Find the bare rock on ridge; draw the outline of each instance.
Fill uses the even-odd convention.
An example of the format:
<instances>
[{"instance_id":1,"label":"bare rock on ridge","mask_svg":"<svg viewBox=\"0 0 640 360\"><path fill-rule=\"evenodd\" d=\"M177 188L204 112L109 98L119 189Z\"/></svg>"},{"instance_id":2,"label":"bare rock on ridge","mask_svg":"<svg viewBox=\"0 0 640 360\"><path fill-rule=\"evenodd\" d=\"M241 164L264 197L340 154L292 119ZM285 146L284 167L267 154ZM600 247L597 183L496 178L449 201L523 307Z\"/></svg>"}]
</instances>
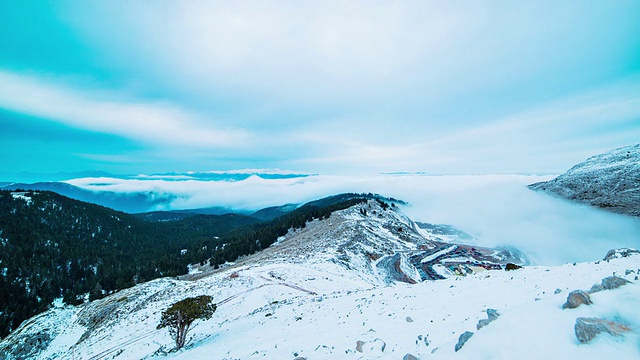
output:
<instances>
[{"instance_id":1,"label":"bare rock on ridge","mask_svg":"<svg viewBox=\"0 0 640 360\"><path fill-rule=\"evenodd\" d=\"M464 345L474 334L473 332L467 331L460 335L458 342L455 346L455 351L458 352Z\"/></svg>"},{"instance_id":2,"label":"bare rock on ridge","mask_svg":"<svg viewBox=\"0 0 640 360\"><path fill-rule=\"evenodd\" d=\"M573 309L578 307L583 304L587 305L591 305L592 301L588 293L582 290L575 290L570 293L567 298L567 301L563 304L562 309Z\"/></svg>"},{"instance_id":3,"label":"bare rock on ridge","mask_svg":"<svg viewBox=\"0 0 640 360\"><path fill-rule=\"evenodd\" d=\"M605 257L602 260L607 261L618 258L625 258L636 254L640 254L640 250L629 248L623 248L619 249L615 249L609 250Z\"/></svg>"},{"instance_id":4,"label":"bare rock on ridge","mask_svg":"<svg viewBox=\"0 0 640 360\"><path fill-rule=\"evenodd\" d=\"M631 282L627 280L620 277L614 276L609 276L611 277L604 278L601 283L602 287L607 290L611 290L627 284Z\"/></svg>"},{"instance_id":5,"label":"bare rock on ridge","mask_svg":"<svg viewBox=\"0 0 640 360\"><path fill-rule=\"evenodd\" d=\"M479 320L477 326L477 330L479 330L492 322L497 319L500 315L495 309L487 309L487 319L483 319Z\"/></svg>"},{"instance_id":6,"label":"bare rock on ridge","mask_svg":"<svg viewBox=\"0 0 640 360\"><path fill-rule=\"evenodd\" d=\"M599 333L607 333L616 336L622 336L624 333L632 331L629 327L621 323L597 318L592 318L578 317L574 328L575 334L578 340L582 343L587 343L594 339Z\"/></svg>"}]
</instances>

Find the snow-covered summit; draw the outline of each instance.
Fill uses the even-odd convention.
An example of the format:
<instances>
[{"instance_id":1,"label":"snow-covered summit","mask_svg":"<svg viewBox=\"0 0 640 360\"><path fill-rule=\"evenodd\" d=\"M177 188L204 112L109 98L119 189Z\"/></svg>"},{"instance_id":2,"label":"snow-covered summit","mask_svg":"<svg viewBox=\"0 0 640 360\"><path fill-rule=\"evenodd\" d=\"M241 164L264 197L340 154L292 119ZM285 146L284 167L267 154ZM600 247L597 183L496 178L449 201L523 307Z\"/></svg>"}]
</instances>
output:
<instances>
[{"instance_id":1,"label":"snow-covered summit","mask_svg":"<svg viewBox=\"0 0 640 360\"><path fill-rule=\"evenodd\" d=\"M552 180L530 185L530 189L546 191L566 198L620 213L635 216L640 216L640 144L615 149L603 154L590 157L585 161L573 167L565 173Z\"/></svg>"}]
</instances>

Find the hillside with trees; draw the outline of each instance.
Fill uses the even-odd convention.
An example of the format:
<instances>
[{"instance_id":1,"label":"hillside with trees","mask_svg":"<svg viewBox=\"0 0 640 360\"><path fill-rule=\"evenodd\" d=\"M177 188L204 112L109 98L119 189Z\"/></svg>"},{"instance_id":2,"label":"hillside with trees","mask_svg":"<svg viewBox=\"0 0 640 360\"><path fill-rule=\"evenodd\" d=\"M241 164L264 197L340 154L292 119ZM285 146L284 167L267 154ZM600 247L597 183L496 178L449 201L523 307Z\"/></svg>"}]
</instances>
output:
<instances>
[{"instance_id":1,"label":"hillside with trees","mask_svg":"<svg viewBox=\"0 0 640 360\"><path fill-rule=\"evenodd\" d=\"M273 220L265 221L241 214L210 215L196 215L173 221L146 221L136 216L100 206L71 199L49 191L0 191L0 337L4 337L19 326L21 322L51 307L54 299L62 299L64 303L77 305L156 278L186 274L188 264L210 262L215 266L254 253L271 245L291 228L301 228L309 221L328 217L334 211L343 209L377 195L343 194L308 203Z\"/></svg>"}]
</instances>

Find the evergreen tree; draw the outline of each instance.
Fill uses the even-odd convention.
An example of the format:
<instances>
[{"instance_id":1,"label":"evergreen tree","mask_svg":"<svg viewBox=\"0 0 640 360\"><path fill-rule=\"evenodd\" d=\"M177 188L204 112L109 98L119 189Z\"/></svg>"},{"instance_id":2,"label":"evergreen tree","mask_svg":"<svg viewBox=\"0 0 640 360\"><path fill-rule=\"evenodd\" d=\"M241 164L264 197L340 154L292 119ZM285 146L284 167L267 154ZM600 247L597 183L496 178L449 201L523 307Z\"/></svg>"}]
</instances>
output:
<instances>
[{"instance_id":1,"label":"evergreen tree","mask_svg":"<svg viewBox=\"0 0 640 360\"><path fill-rule=\"evenodd\" d=\"M175 303L162 313L160 324L157 327L157 329L168 327L170 334L176 343L176 348L179 349L185 345L188 333L192 328L193 323L199 320L207 320L212 317L217 308L216 304L212 302L212 297L207 295L200 295L202 296L187 298Z\"/></svg>"}]
</instances>

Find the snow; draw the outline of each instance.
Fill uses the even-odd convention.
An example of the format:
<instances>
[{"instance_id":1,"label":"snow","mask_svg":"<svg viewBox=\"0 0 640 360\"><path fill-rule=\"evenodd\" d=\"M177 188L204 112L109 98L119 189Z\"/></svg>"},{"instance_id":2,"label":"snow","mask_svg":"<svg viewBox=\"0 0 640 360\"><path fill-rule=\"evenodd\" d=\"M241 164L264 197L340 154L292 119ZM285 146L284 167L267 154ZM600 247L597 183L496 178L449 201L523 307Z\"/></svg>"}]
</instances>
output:
<instances>
[{"instance_id":1,"label":"snow","mask_svg":"<svg viewBox=\"0 0 640 360\"><path fill-rule=\"evenodd\" d=\"M54 338L46 349L35 357L46 359L145 359L170 350L174 345L166 329L156 330L162 311L178 300L204 294L211 295L219 306L211 320L198 323L190 334L191 340L185 349L165 354L167 359L293 359L298 356L313 359L401 359L407 352L419 358L448 359L574 358L589 359L615 358L640 359L640 312L640 288L635 278L640 269L640 254L621 255L610 260L554 266L529 266L513 271L489 270L465 276L452 276L443 266L435 265L434 270L449 277L444 280L419 282L413 285L398 282L387 284L364 254L374 252L384 255L392 250L405 251L414 247L391 230L410 223L401 213L386 212L384 216L360 216L358 207L332 214L330 220L310 222L304 229L292 231L279 241L280 245L244 259L214 273L208 266L198 267L203 272L180 279L158 279L76 307L57 307L29 321L1 343L0 348L10 342L19 343L21 335L48 333ZM577 317L596 317L625 322L634 330L620 339L600 334L593 343L579 344L573 332ZM606 277L616 274L634 282L620 288L592 294L593 305L562 311L568 293L577 289L586 290ZM477 320L486 319L489 308L498 310L500 318L476 331ZM475 333L458 353L453 350L459 336L467 330ZM335 259L349 258L347 264ZM360 340L363 353L356 349ZM402 236L412 236L407 229Z\"/></svg>"},{"instance_id":2,"label":"snow","mask_svg":"<svg viewBox=\"0 0 640 360\"><path fill-rule=\"evenodd\" d=\"M27 196L25 192L12 192L11 194L14 199L19 199L24 201L28 204L26 205L31 205L33 201L31 197Z\"/></svg>"},{"instance_id":3,"label":"snow","mask_svg":"<svg viewBox=\"0 0 640 360\"><path fill-rule=\"evenodd\" d=\"M444 254L454 251L457 247L457 245L453 245L449 247L435 253L428 256L427 256L421 260L421 263L426 263L432 261L438 257Z\"/></svg>"},{"instance_id":4,"label":"snow","mask_svg":"<svg viewBox=\"0 0 640 360\"><path fill-rule=\"evenodd\" d=\"M60 308L64 307L63 299L61 296L60 298L55 298L52 304L54 308Z\"/></svg>"},{"instance_id":5,"label":"snow","mask_svg":"<svg viewBox=\"0 0 640 360\"><path fill-rule=\"evenodd\" d=\"M639 358L637 332L618 340L601 336L592 344L580 345L572 334L576 317L589 316L622 319L638 327L640 319L636 309L640 304L640 288L635 283L615 290L592 294L594 305L563 311L561 306L569 292L575 289L587 289L604 277L640 266L640 257L636 256L604 262L552 267L528 267L514 272L490 271L475 275L413 285L400 284L368 288L354 278L349 285L341 276L292 264L268 265L237 269L239 277L229 278L230 270L195 282L157 281L124 291L116 296L123 297L139 291L149 295L140 310L121 318L115 313L115 321L72 349L78 358L86 358L114 349L124 351L116 358L135 359L150 356L163 345L166 350L173 346L166 331L154 331L161 310L185 295L211 294L218 300L240 295L221 305L213 318L197 325L192 332L192 342L186 349L168 354L167 359L211 359L294 358L294 353L306 358L397 359L407 354L437 359L520 358L524 354L534 354L538 358L579 358L594 359L609 356L628 359ZM63 339L74 345L83 329L77 325L65 328L52 345L59 350ZM486 308L496 308L502 317L478 331L474 328L480 318L486 318ZM355 350L357 340L372 345L377 338L386 344L384 352L375 349L360 353ZM476 332L459 353L453 350L458 336L465 331ZM281 284L288 284L314 291L317 296ZM73 323L73 317L65 314L68 322ZM563 290L560 294L553 294L556 288Z\"/></svg>"},{"instance_id":6,"label":"snow","mask_svg":"<svg viewBox=\"0 0 640 360\"><path fill-rule=\"evenodd\" d=\"M193 275L202 273L202 269L201 271L200 268L199 264L195 265L196 264L192 264L188 265L188 273L189 275Z\"/></svg>"}]
</instances>

